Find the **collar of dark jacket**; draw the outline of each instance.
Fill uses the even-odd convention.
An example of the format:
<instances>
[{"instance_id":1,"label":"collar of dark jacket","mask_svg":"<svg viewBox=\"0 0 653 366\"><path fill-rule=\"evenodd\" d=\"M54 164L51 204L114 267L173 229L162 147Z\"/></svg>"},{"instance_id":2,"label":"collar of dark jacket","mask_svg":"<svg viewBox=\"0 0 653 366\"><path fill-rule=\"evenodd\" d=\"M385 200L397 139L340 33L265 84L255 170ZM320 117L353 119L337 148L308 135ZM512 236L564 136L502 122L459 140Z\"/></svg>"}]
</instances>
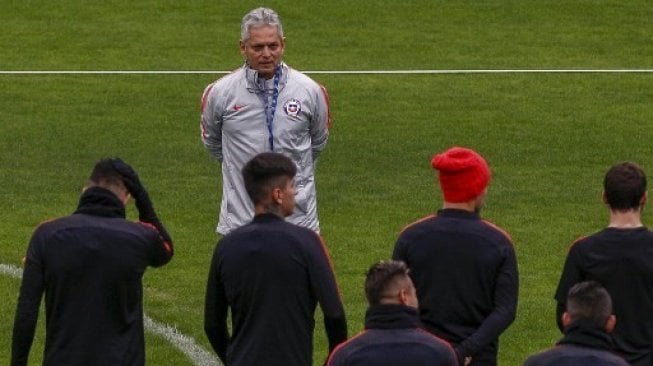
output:
<instances>
[{"instance_id":1,"label":"collar of dark jacket","mask_svg":"<svg viewBox=\"0 0 653 366\"><path fill-rule=\"evenodd\" d=\"M418 310L408 306L396 304L383 304L379 305L373 305L368 308L365 318L365 329L391 329L414 328L421 328L423 327L420 321Z\"/></svg>"},{"instance_id":2,"label":"collar of dark jacket","mask_svg":"<svg viewBox=\"0 0 653 366\"><path fill-rule=\"evenodd\" d=\"M85 190L81 196L79 202L78 207L75 213L87 214L96 216L111 217L125 217L125 208L123 204L115 194L105 188L97 187L92 187Z\"/></svg>"},{"instance_id":3,"label":"collar of dark jacket","mask_svg":"<svg viewBox=\"0 0 653 366\"><path fill-rule=\"evenodd\" d=\"M614 347L611 336L602 328L587 322L579 321L571 324L564 330L564 337L557 343L558 345L571 344L612 351Z\"/></svg>"},{"instance_id":4,"label":"collar of dark jacket","mask_svg":"<svg viewBox=\"0 0 653 366\"><path fill-rule=\"evenodd\" d=\"M456 208L444 208L437 211L437 216L445 217L449 217L463 219L479 220L480 216L478 213L465 210Z\"/></svg>"},{"instance_id":5,"label":"collar of dark jacket","mask_svg":"<svg viewBox=\"0 0 653 366\"><path fill-rule=\"evenodd\" d=\"M281 221L285 221L285 219L273 213L261 213L263 214L258 214L254 216L252 222L256 223L265 222Z\"/></svg>"}]
</instances>

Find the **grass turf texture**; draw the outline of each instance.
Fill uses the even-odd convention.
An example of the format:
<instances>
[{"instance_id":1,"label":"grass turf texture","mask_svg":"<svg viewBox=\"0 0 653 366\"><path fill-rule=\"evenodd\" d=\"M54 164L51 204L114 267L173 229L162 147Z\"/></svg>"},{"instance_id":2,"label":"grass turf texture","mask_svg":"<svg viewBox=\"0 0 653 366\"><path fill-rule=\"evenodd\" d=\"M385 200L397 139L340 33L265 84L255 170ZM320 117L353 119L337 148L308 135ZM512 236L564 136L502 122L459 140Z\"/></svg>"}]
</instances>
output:
<instances>
[{"instance_id":1,"label":"grass turf texture","mask_svg":"<svg viewBox=\"0 0 653 366\"><path fill-rule=\"evenodd\" d=\"M551 345L559 336L554 321L553 293L568 245L577 237L600 229L607 221L600 197L602 175L612 163L627 159L641 163L650 175L653 170L652 74L647 74L401 75L313 75L330 89L334 122L330 144L320 160L317 179L320 217L344 299L351 335L360 331L366 306L362 292L363 273L373 261L389 257L397 234L404 225L437 209L441 204L428 163L432 154L455 144L473 147L486 156L495 173L484 216L508 230L514 238L520 269L521 290L517 320L501 338L500 365L519 365L529 353ZM209 75L0 76L0 176L1 198L0 262L19 266L33 228L42 220L72 213L81 187L95 161L102 156L122 156L138 170L177 246L176 256L167 267L148 271L145 278L145 310L153 319L173 325L208 348L202 327L205 279L216 237L213 232L219 198L219 169L203 150L198 138L198 103L202 88L216 77ZM652 5L647 2L567 2L556 4L533 2L484 2L473 5L426 2L399 4L362 1L353 7L335 2L298 4L268 3L282 14L288 39L287 62L300 69L327 69L640 68L653 66L650 19ZM7 31L0 33L0 70L49 69L197 69L230 70L241 62L236 46L240 17L259 3L171 2L106 2L100 5L69 1L56 4L27 2L6 4L0 18ZM19 281L3 276L0 281L4 301L1 307L0 363L8 363L11 330ZM190 362L165 341L147 336L148 364L183 365ZM316 328L315 363L324 359L326 339L319 319ZM34 365L41 358L42 327L30 357Z\"/></svg>"}]
</instances>

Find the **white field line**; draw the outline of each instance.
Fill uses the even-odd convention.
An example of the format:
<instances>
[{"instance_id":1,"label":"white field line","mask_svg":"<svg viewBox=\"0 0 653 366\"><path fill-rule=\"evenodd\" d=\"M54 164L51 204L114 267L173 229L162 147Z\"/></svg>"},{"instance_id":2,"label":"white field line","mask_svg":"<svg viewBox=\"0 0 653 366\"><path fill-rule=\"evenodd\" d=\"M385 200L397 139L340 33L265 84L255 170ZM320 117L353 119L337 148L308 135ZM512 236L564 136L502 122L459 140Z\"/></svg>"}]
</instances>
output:
<instances>
[{"instance_id":1,"label":"white field line","mask_svg":"<svg viewBox=\"0 0 653 366\"><path fill-rule=\"evenodd\" d=\"M218 359L195 342L193 338L180 333L178 330L166 324L159 323L153 320L144 313L144 325L146 330L169 341L174 346L183 353L197 366L216 366L221 365ZM0 274L4 274L17 279L21 279L23 272L21 268L15 266L0 263Z\"/></svg>"},{"instance_id":2,"label":"white field line","mask_svg":"<svg viewBox=\"0 0 653 366\"><path fill-rule=\"evenodd\" d=\"M535 73L545 74L580 73L653 73L653 69L641 68L643 69L503 69L441 70L324 70L302 71L307 74L352 74L356 75L371 74L388 74L392 75L411 74L423 75L426 74L512 74ZM93 75L130 74L170 74L174 75L179 74L227 74L233 71L207 70L0 70L0 74L9 75L79 75L89 74Z\"/></svg>"}]
</instances>

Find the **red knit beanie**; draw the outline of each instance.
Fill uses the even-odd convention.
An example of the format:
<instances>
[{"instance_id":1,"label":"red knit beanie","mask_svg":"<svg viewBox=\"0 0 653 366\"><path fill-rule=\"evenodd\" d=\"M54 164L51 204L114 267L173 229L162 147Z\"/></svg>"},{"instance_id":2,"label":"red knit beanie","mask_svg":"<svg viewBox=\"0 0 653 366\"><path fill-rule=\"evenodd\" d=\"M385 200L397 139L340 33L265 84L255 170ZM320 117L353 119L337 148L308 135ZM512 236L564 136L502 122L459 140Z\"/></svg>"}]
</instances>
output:
<instances>
[{"instance_id":1,"label":"red knit beanie","mask_svg":"<svg viewBox=\"0 0 653 366\"><path fill-rule=\"evenodd\" d=\"M431 162L432 168L439 170L439 179L441 188L446 202L456 203L467 202L477 197L487 186L490 180L491 174L489 167L484 158L473 150L461 147L453 147L448 150L440 154L435 155Z\"/></svg>"}]
</instances>

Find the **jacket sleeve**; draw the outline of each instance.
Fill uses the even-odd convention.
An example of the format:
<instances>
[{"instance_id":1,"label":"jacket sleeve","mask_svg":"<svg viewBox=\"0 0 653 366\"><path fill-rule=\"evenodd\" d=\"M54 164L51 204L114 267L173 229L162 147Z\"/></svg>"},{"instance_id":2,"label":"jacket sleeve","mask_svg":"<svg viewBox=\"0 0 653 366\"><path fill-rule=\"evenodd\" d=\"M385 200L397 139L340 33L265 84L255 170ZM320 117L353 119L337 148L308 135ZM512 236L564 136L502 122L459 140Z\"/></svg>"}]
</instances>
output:
<instances>
[{"instance_id":1,"label":"jacket sleeve","mask_svg":"<svg viewBox=\"0 0 653 366\"><path fill-rule=\"evenodd\" d=\"M213 349L224 363L226 363L226 356L229 343L229 335L227 325L228 306L225 289L223 284L219 277L220 270L219 257L218 251L220 243L218 243L218 247L214 253L211 263L207 284L205 303L204 329Z\"/></svg>"},{"instance_id":2,"label":"jacket sleeve","mask_svg":"<svg viewBox=\"0 0 653 366\"><path fill-rule=\"evenodd\" d=\"M564 328L561 319L561 314L565 311L566 305L566 300L569 289L575 284L584 280L584 278L577 256L577 248L574 244L571 248L566 259L556 292L555 296L556 304L556 322L561 332Z\"/></svg>"},{"instance_id":3,"label":"jacket sleeve","mask_svg":"<svg viewBox=\"0 0 653 366\"><path fill-rule=\"evenodd\" d=\"M315 108L310 125L311 145L313 161L317 160L320 154L326 146L329 134L329 129L331 125L331 117L329 105L329 98L328 93L325 87L319 84L319 89L318 94L315 99Z\"/></svg>"},{"instance_id":4,"label":"jacket sleeve","mask_svg":"<svg viewBox=\"0 0 653 366\"><path fill-rule=\"evenodd\" d=\"M401 233L395 244L395 246L393 250L392 257L393 260L402 261L408 266L410 267L409 263L408 263L405 251L405 245L403 239L402 241L402 236Z\"/></svg>"},{"instance_id":5,"label":"jacket sleeve","mask_svg":"<svg viewBox=\"0 0 653 366\"><path fill-rule=\"evenodd\" d=\"M201 100L201 117L200 121L201 137L201 141L210 154L220 161L223 161L222 146L222 114L219 109L219 105L216 94L215 83L212 83L206 87Z\"/></svg>"},{"instance_id":6,"label":"jacket sleeve","mask_svg":"<svg viewBox=\"0 0 653 366\"><path fill-rule=\"evenodd\" d=\"M474 354L497 338L515 319L518 297L518 273L515 253L511 243L504 248L505 254L503 262L500 267L497 274L494 293L494 308L481 324L479 328L473 334L458 345L454 350L462 357L473 356Z\"/></svg>"},{"instance_id":7,"label":"jacket sleeve","mask_svg":"<svg viewBox=\"0 0 653 366\"><path fill-rule=\"evenodd\" d=\"M329 351L331 351L339 344L347 339L347 326L344 310L331 263L325 244L317 234L311 233L315 238L315 244L309 248L309 261L308 268L311 285L322 310L324 314L324 322L329 344Z\"/></svg>"},{"instance_id":8,"label":"jacket sleeve","mask_svg":"<svg viewBox=\"0 0 653 366\"><path fill-rule=\"evenodd\" d=\"M44 280L43 265L40 258L38 250L39 235L37 229L30 242L27 255L25 259L25 267L22 280L14 322L12 341L12 349L11 366L27 365L28 358L34 335L37 323L41 299L45 288Z\"/></svg>"},{"instance_id":9,"label":"jacket sleeve","mask_svg":"<svg viewBox=\"0 0 653 366\"><path fill-rule=\"evenodd\" d=\"M147 191L143 188L135 199L135 204L139 213L139 223L154 230L156 235L151 240L150 261L150 265L154 267L162 266L168 263L172 258L174 254L174 249L173 242L171 237L156 213L156 212Z\"/></svg>"}]
</instances>

